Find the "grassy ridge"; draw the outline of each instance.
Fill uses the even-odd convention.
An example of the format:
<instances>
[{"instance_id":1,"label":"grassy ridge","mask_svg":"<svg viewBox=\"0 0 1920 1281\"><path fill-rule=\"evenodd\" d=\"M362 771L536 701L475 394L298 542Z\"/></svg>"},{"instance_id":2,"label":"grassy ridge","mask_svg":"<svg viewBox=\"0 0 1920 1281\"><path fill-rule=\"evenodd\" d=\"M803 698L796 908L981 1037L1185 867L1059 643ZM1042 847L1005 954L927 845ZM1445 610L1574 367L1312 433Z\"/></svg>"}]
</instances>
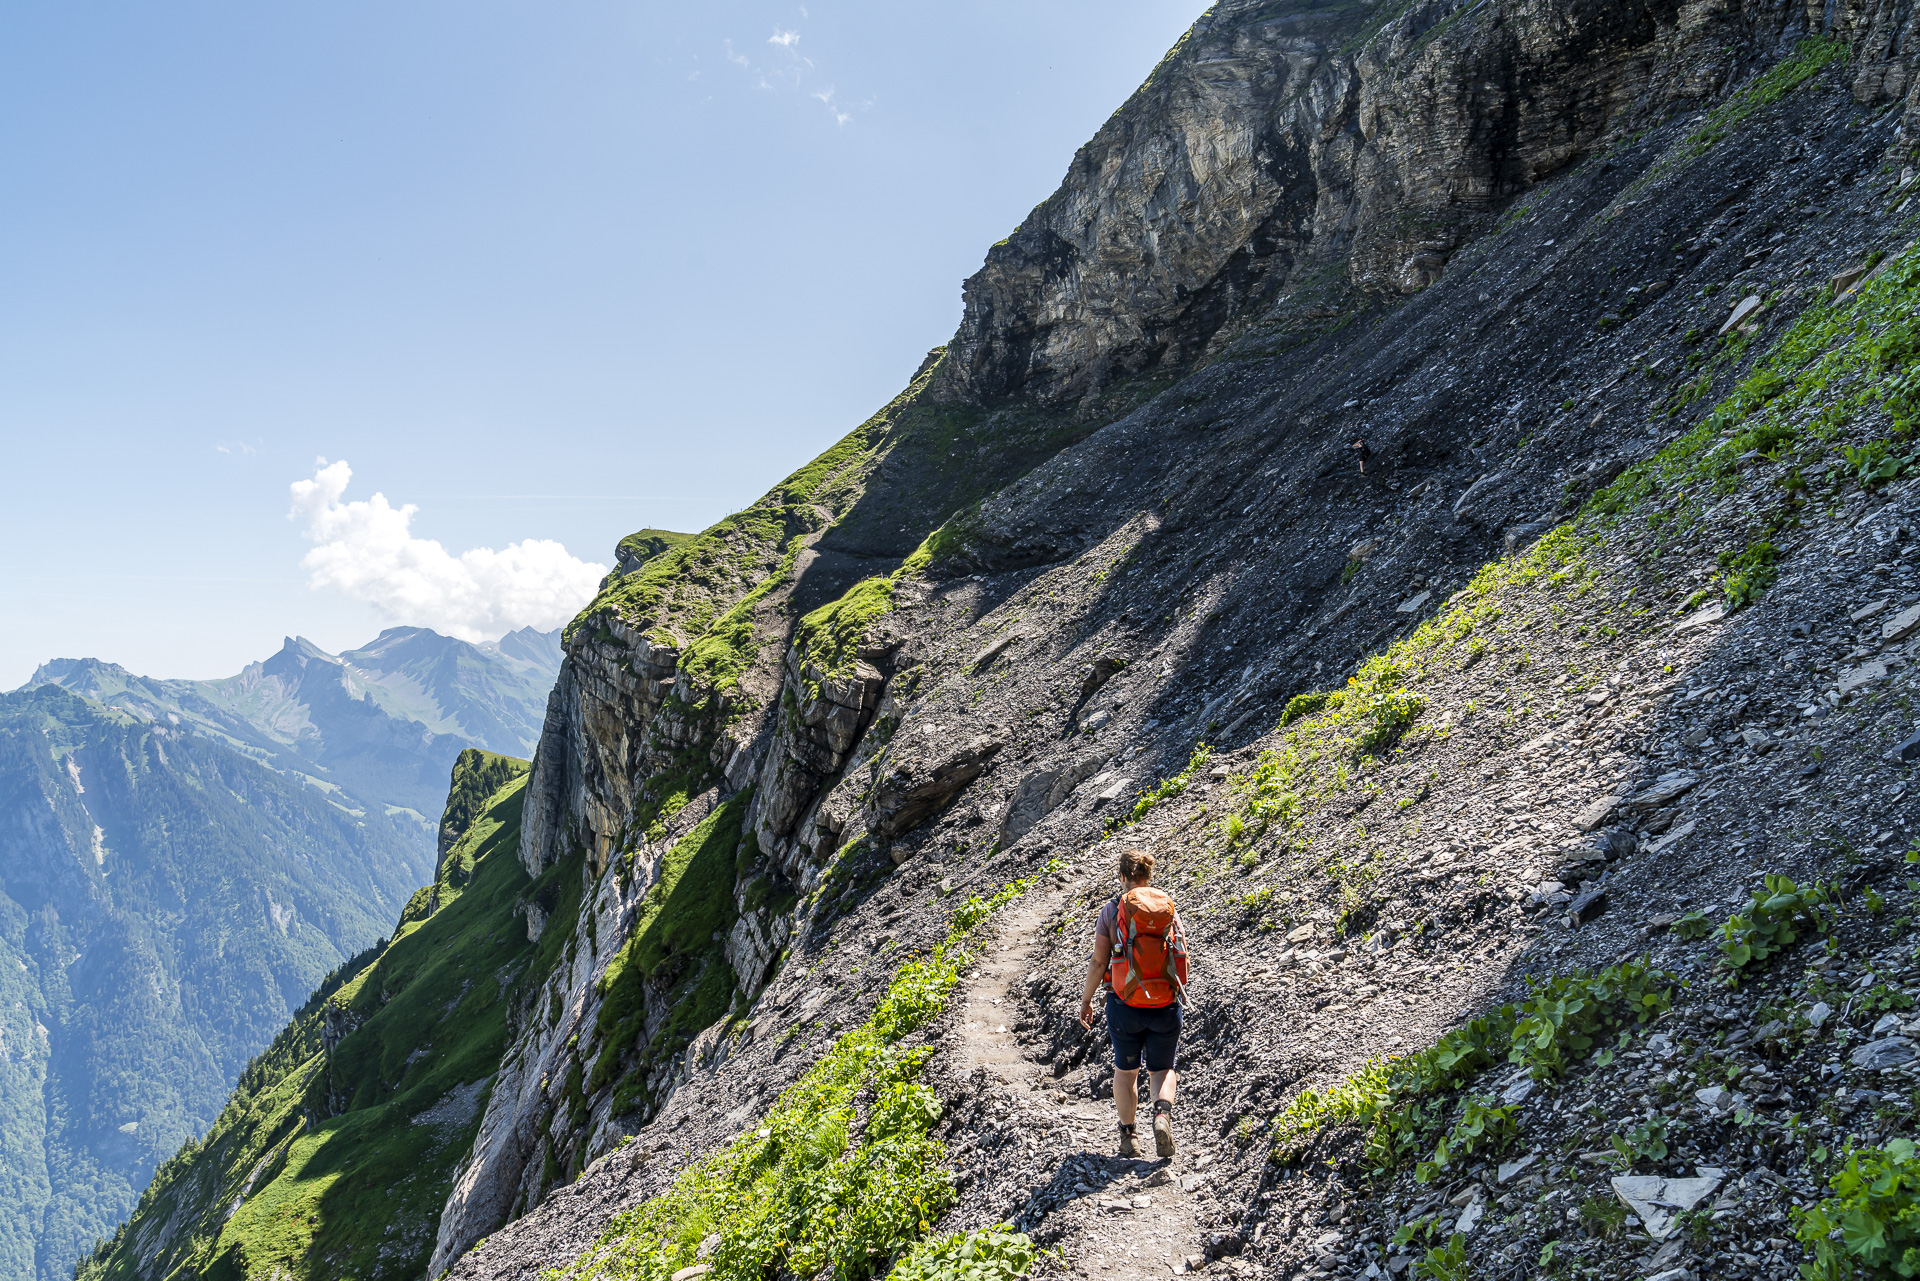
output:
<instances>
[{"instance_id":1,"label":"grassy ridge","mask_svg":"<svg viewBox=\"0 0 1920 1281\"><path fill-rule=\"evenodd\" d=\"M517 859L525 764L519 773L486 800L446 859L438 909L430 919L404 919L393 940L341 968L245 1073L213 1129L161 1169L129 1222L78 1268L80 1281L195 1277L218 1281L251 1276L413 1278L423 1274L455 1166L471 1144L490 1081L509 1042L509 1015L555 963L570 934L580 882L577 856L529 883ZM529 941L519 907L530 899L548 903L554 922L537 944ZM330 1054L324 1046L329 1027L338 1038Z\"/></svg>"}]
</instances>

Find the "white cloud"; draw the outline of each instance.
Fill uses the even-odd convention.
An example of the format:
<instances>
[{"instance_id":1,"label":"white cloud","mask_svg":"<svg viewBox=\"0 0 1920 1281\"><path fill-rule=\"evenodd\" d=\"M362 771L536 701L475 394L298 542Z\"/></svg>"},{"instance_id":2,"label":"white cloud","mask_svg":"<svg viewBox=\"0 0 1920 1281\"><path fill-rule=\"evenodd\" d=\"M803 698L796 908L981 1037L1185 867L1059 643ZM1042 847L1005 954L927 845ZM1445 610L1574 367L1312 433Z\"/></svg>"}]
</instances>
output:
<instances>
[{"instance_id":1,"label":"white cloud","mask_svg":"<svg viewBox=\"0 0 1920 1281\"><path fill-rule=\"evenodd\" d=\"M824 90L811 92L810 96L821 102L835 118L837 123L843 126L853 119L852 115L836 107L833 102L835 91L834 87L830 86Z\"/></svg>"},{"instance_id":2,"label":"white cloud","mask_svg":"<svg viewBox=\"0 0 1920 1281\"><path fill-rule=\"evenodd\" d=\"M856 113L868 110L874 104L870 98L851 105L841 105L836 98L836 88L830 85L821 90L807 88L817 70L813 60L800 53L798 48L801 38L799 30L777 27L765 43L778 49L780 53L767 55L773 61L769 64L757 63L727 40L722 43L727 60L752 72L754 87L770 93L796 89L822 104L838 125L844 126L853 121ZM807 16L804 7L800 14Z\"/></svg>"},{"instance_id":3,"label":"white cloud","mask_svg":"<svg viewBox=\"0 0 1920 1281\"><path fill-rule=\"evenodd\" d=\"M499 549L475 548L454 557L438 541L413 537L409 528L417 506L393 507L380 492L369 500L341 501L352 475L348 462L319 460L314 478L292 483L290 519L304 520L303 536L318 544L301 559L312 589L332 589L373 606L381 615L397 623L425 626L467 641L491 640L525 625L547 630L563 624L591 599L607 567L577 560L558 541L529 539Z\"/></svg>"}]
</instances>

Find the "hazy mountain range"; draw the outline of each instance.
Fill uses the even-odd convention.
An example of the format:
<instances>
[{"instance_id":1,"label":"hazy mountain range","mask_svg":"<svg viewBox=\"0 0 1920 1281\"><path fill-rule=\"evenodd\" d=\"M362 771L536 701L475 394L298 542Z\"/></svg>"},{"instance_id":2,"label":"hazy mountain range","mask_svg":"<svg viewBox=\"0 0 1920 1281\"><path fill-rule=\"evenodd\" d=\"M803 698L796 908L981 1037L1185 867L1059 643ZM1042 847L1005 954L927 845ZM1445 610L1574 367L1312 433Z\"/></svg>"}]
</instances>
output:
<instances>
[{"instance_id":1,"label":"hazy mountain range","mask_svg":"<svg viewBox=\"0 0 1920 1281\"><path fill-rule=\"evenodd\" d=\"M153 679L96 659L56 659L41 666L23 689L51 683L147 722L170 724L212 739L287 774L296 774L356 809L367 803L411 811L413 819L430 828L444 803L452 760L467 746L519 757L532 754L561 655L558 633L521 629L492 644L470 644L420 627L389 628L365 646L333 656L304 638L287 638L279 652L231 677L213 680Z\"/></svg>"},{"instance_id":2,"label":"hazy mountain range","mask_svg":"<svg viewBox=\"0 0 1920 1281\"><path fill-rule=\"evenodd\" d=\"M146 678L92 658L47 662L22 689L0 696L0 1277L68 1277L76 1257L126 1215L158 1165L210 1126L235 1079L328 973L387 933L412 891L433 877L437 825L454 759L469 746L525 757L536 738L560 657L558 633L521 632L478 646L416 628L393 628L364 647L335 656L300 638L230 678L201 681Z\"/></svg>"}]
</instances>

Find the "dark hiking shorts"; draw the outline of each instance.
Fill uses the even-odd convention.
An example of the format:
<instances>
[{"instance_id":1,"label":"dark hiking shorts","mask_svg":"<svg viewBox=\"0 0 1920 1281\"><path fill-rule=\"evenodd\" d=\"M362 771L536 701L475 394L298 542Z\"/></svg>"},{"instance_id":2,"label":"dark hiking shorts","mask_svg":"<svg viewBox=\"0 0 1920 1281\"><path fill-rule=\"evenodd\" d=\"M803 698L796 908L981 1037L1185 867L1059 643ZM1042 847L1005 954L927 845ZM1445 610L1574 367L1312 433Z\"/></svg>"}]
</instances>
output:
<instances>
[{"instance_id":1,"label":"dark hiking shorts","mask_svg":"<svg viewBox=\"0 0 1920 1281\"><path fill-rule=\"evenodd\" d=\"M1167 1071L1174 1067L1177 1045L1182 1025L1182 1007L1177 1003L1159 1008L1145 1009L1128 1006L1109 990L1106 1000L1106 1022L1113 1045L1115 1068L1125 1071L1138 1070L1144 1061L1149 1072Z\"/></svg>"}]
</instances>

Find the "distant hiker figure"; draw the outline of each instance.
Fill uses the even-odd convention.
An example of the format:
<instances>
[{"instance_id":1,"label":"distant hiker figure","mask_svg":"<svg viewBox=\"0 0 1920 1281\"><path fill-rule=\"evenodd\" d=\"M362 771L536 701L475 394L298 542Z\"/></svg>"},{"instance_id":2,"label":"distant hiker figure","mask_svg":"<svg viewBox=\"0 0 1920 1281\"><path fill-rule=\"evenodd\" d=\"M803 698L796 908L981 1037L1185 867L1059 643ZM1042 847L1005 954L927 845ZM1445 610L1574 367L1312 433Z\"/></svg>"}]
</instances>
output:
<instances>
[{"instance_id":1,"label":"distant hiker figure","mask_svg":"<svg viewBox=\"0 0 1920 1281\"><path fill-rule=\"evenodd\" d=\"M1172 896L1150 884L1155 860L1148 852L1130 848L1119 855L1120 892L1100 910L1080 1017L1083 1027L1092 1028L1094 993L1106 986L1105 1017L1114 1052L1114 1094L1120 1130L1119 1156L1139 1156L1136 1138L1137 1078L1143 1059L1150 1076L1156 1155L1168 1158L1176 1152L1171 1119L1176 1090L1175 1062L1189 963Z\"/></svg>"},{"instance_id":2,"label":"distant hiker figure","mask_svg":"<svg viewBox=\"0 0 1920 1281\"><path fill-rule=\"evenodd\" d=\"M1355 440L1350 446L1350 450L1357 457L1360 474L1365 474L1366 464L1371 455L1371 450L1364 438Z\"/></svg>"}]
</instances>

